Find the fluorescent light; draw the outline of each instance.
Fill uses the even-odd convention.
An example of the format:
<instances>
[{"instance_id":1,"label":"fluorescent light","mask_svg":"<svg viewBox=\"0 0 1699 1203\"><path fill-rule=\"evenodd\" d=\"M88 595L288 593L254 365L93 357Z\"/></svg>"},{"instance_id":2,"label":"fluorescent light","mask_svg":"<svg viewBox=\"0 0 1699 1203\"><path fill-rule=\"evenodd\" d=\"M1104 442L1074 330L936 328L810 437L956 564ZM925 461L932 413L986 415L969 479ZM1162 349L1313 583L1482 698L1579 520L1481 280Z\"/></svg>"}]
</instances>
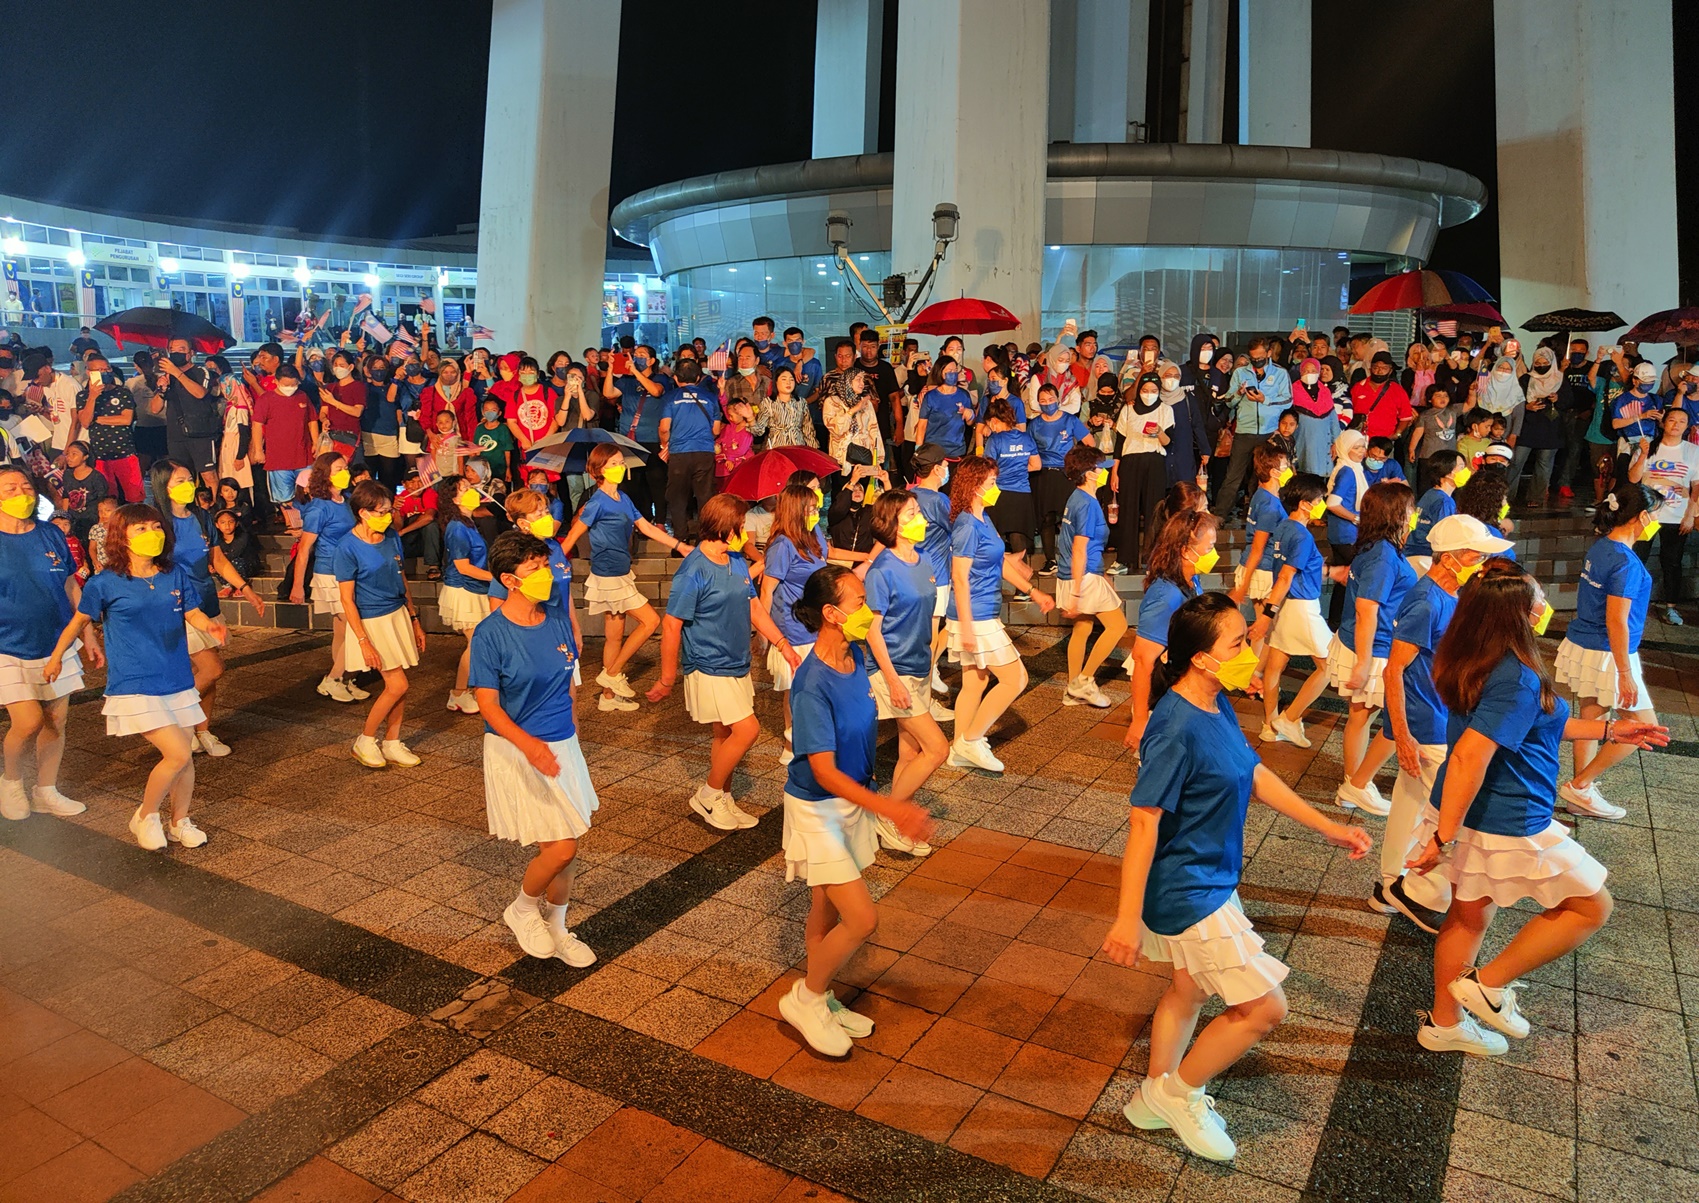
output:
<instances>
[{"instance_id":1,"label":"fluorescent light","mask_svg":"<svg viewBox=\"0 0 1699 1203\"><path fill-rule=\"evenodd\" d=\"M232 278L239 280L248 278L251 273L251 268L249 264L238 262L234 262L229 265L228 271Z\"/></svg>"},{"instance_id":2,"label":"fluorescent light","mask_svg":"<svg viewBox=\"0 0 1699 1203\"><path fill-rule=\"evenodd\" d=\"M13 236L0 240L0 247L6 254L15 255L22 254L25 248L25 244L21 238Z\"/></svg>"},{"instance_id":3,"label":"fluorescent light","mask_svg":"<svg viewBox=\"0 0 1699 1203\"><path fill-rule=\"evenodd\" d=\"M69 265L75 268L80 268L84 266L86 262L86 258L84 254L81 250L73 248L67 253L67 261Z\"/></svg>"},{"instance_id":4,"label":"fluorescent light","mask_svg":"<svg viewBox=\"0 0 1699 1203\"><path fill-rule=\"evenodd\" d=\"M365 286L369 288L376 288L380 286L381 280L379 276L375 273L367 272L362 277L362 281ZM297 279L306 282L304 276L299 273L304 269L297 269Z\"/></svg>"},{"instance_id":5,"label":"fluorescent light","mask_svg":"<svg viewBox=\"0 0 1699 1203\"><path fill-rule=\"evenodd\" d=\"M303 286L309 283L311 279L311 273L307 267L300 265L295 268L291 274L296 281Z\"/></svg>"},{"instance_id":6,"label":"fluorescent light","mask_svg":"<svg viewBox=\"0 0 1699 1203\"><path fill-rule=\"evenodd\" d=\"M159 268L162 273L168 275L175 274L179 268L179 264L177 259L172 257L162 257L159 261Z\"/></svg>"},{"instance_id":7,"label":"fluorescent light","mask_svg":"<svg viewBox=\"0 0 1699 1203\"><path fill-rule=\"evenodd\" d=\"M727 270L730 273L735 274L739 270L735 267L728 267Z\"/></svg>"}]
</instances>

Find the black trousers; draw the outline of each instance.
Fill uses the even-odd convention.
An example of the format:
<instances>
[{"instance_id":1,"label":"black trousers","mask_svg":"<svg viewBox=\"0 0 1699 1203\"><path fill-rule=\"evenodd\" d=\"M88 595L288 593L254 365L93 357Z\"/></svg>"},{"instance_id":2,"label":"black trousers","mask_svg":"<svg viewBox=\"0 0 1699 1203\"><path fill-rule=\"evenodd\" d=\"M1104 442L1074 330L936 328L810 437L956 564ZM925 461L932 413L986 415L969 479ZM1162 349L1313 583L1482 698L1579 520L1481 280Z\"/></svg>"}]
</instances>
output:
<instances>
[{"instance_id":1,"label":"black trousers","mask_svg":"<svg viewBox=\"0 0 1699 1203\"><path fill-rule=\"evenodd\" d=\"M1329 604L1328 625L1337 632L1343 617L1347 588L1346 583L1333 582ZM1332 546L1329 561L1331 566L1349 566L1355 558L1355 544Z\"/></svg>"},{"instance_id":2,"label":"black trousers","mask_svg":"<svg viewBox=\"0 0 1699 1203\"><path fill-rule=\"evenodd\" d=\"M1658 549L1662 582L1662 598L1665 605L1680 605L1683 600L1683 560L1689 536L1681 532L1677 523L1662 524L1655 538ZM1643 563L1649 561L1652 548L1650 543L1637 541L1634 546L1637 554Z\"/></svg>"},{"instance_id":3,"label":"black trousers","mask_svg":"<svg viewBox=\"0 0 1699 1203\"><path fill-rule=\"evenodd\" d=\"M1237 506L1241 495L1257 488L1252 471L1252 456L1256 447L1267 440L1265 435L1235 433L1225 476L1217 489L1214 508L1215 514L1221 518L1229 517ZM1219 461L1211 460L1211 468Z\"/></svg>"},{"instance_id":4,"label":"black trousers","mask_svg":"<svg viewBox=\"0 0 1699 1203\"><path fill-rule=\"evenodd\" d=\"M686 538L690 502L693 495L698 512L713 493L715 457L713 452L684 452L672 454L666 464L666 492L667 510L674 536L681 539Z\"/></svg>"},{"instance_id":5,"label":"black trousers","mask_svg":"<svg viewBox=\"0 0 1699 1203\"><path fill-rule=\"evenodd\" d=\"M1073 488L1061 468L1042 468L1031 476L1037 525L1047 566L1054 567L1058 564L1058 542L1059 529Z\"/></svg>"},{"instance_id":6,"label":"black trousers","mask_svg":"<svg viewBox=\"0 0 1699 1203\"><path fill-rule=\"evenodd\" d=\"M1121 457L1118 469L1119 522L1116 531L1118 560L1132 571L1142 564L1141 552L1157 533L1154 528L1156 511L1167 489L1166 456L1159 452L1147 452Z\"/></svg>"},{"instance_id":7,"label":"black trousers","mask_svg":"<svg viewBox=\"0 0 1699 1203\"><path fill-rule=\"evenodd\" d=\"M666 522L665 512L667 493L668 465L659 456L659 443L640 442L650 454L646 464L628 470L625 486L625 491L642 517L651 522L658 524Z\"/></svg>"}]
</instances>

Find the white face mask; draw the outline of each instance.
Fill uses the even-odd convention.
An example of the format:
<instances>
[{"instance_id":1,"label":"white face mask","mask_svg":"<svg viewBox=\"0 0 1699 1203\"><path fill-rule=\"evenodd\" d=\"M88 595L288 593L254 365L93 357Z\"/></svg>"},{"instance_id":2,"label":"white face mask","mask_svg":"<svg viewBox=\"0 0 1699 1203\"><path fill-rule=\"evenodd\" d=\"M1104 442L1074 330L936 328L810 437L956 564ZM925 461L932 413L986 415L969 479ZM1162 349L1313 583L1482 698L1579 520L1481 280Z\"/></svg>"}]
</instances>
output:
<instances>
[{"instance_id":1,"label":"white face mask","mask_svg":"<svg viewBox=\"0 0 1699 1203\"><path fill-rule=\"evenodd\" d=\"M1308 372L1301 375L1302 382L1307 386L1314 387L1319 380L1319 373L1315 372Z\"/></svg>"}]
</instances>

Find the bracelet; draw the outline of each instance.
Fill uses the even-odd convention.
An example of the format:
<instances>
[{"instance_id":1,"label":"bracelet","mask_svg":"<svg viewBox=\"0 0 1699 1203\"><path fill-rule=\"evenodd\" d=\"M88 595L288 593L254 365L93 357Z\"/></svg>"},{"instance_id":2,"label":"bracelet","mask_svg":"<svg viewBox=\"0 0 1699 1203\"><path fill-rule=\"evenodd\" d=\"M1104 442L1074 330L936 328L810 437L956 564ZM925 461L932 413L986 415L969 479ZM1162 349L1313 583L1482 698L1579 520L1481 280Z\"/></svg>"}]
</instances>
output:
<instances>
[{"instance_id":1,"label":"bracelet","mask_svg":"<svg viewBox=\"0 0 1699 1203\"><path fill-rule=\"evenodd\" d=\"M1603 733L1602 742L1610 744L1615 742L1614 736L1615 732L1615 720L1607 719L1603 723Z\"/></svg>"}]
</instances>

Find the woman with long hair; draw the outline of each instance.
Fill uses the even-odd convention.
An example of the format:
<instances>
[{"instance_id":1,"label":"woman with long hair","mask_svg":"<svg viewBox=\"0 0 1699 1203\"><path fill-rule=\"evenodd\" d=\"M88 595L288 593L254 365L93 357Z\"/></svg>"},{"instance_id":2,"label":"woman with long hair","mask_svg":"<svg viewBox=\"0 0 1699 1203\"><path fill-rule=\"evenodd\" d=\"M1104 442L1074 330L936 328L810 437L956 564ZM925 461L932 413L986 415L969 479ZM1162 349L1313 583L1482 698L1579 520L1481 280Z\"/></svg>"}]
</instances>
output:
<instances>
[{"instance_id":1,"label":"woman with long hair","mask_svg":"<svg viewBox=\"0 0 1699 1203\"><path fill-rule=\"evenodd\" d=\"M1554 678L1575 696L1583 719L1596 719L1611 711L1628 714L1641 723L1651 724L1656 718L1638 656L1651 594L1651 575L1634 552L1634 543L1655 537L1660 525L1654 514L1659 499L1641 484L1623 483L1607 493L1594 518L1599 537L1589 549L1582 565L1575 616L1568 626L1554 665ZM1627 810L1606 800L1598 788L1598 779L1628 754L1623 746L1601 746L1593 739L1576 739L1573 777L1558 790L1566 809L1573 814L1612 820L1624 818Z\"/></svg>"},{"instance_id":2,"label":"woman with long hair","mask_svg":"<svg viewBox=\"0 0 1699 1203\"><path fill-rule=\"evenodd\" d=\"M1088 442L1078 442L1066 454L1063 471L1073 490L1066 500L1061 527L1061 548L1055 588L1057 605L1072 627L1067 647L1068 684L1063 699L1066 706L1083 704L1107 709L1112 702L1096 683L1096 674L1128 628L1121 600L1103 570L1109 527L1096 494L1109 472L1100 465L1105 457ZM1094 644L1090 642L1094 621L1104 628Z\"/></svg>"},{"instance_id":3,"label":"woman with long hair","mask_svg":"<svg viewBox=\"0 0 1699 1203\"><path fill-rule=\"evenodd\" d=\"M170 459L159 459L150 468L149 485L155 508L171 517L173 558L197 582L199 610L209 618L220 618L221 607L214 573L263 616L267 606L226 556L216 540L210 539L193 507L198 480L188 467ZM217 684L224 671L220 645L212 642L195 626L187 626L185 635L203 716L193 732L194 751L217 757L229 755L230 747L210 732L205 714L210 711Z\"/></svg>"},{"instance_id":4,"label":"woman with long hair","mask_svg":"<svg viewBox=\"0 0 1699 1203\"><path fill-rule=\"evenodd\" d=\"M293 582L289 600L296 605L305 603L310 579L313 613L332 615L331 669L315 688L319 694L344 704L370 697L369 693L344 676L346 627L333 571L334 555L340 540L352 530L355 520L342 495L352 482L346 457L335 451L319 454L310 468L305 502L298 506L303 528L294 553Z\"/></svg>"},{"instance_id":5,"label":"woman with long hair","mask_svg":"<svg viewBox=\"0 0 1699 1203\"><path fill-rule=\"evenodd\" d=\"M478 714L478 704L468 685L472 631L490 612L488 592L491 575L487 566L488 544L474 517L484 501L483 493L463 481L446 504L439 507L438 522L442 528L444 551L443 581L438 596L439 620L468 639L460 658L445 708L467 714Z\"/></svg>"},{"instance_id":6,"label":"woman with long hair","mask_svg":"<svg viewBox=\"0 0 1699 1203\"><path fill-rule=\"evenodd\" d=\"M345 620L354 639L347 647L347 667L350 672L380 672L384 685L352 747L354 758L369 769L385 769L390 763L412 768L421 762L401 739L408 669L416 666L425 646L425 635L406 583L401 539L392 532L394 496L387 488L369 477L352 487L350 506L359 521L339 545L333 563Z\"/></svg>"},{"instance_id":7,"label":"woman with long hair","mask_svg":"<svg viewBox=\"0 0 1699 1203\"><path fill-rule=\"evenodd\" d=\"M1334 464L1327 481L1329 562L1331 567L1344 568L1349 566L1355 548L1360 507L1370 485L1361 464L1368 453L1368 439L1360 430L1345 430L1334 441ZM1343 617L1346 594L1342 574L1330 574L1335 581L1329 605L1328 625L1337 631Z\"/></svg>"},{"instance_id":8,"label":"woman with long hair","mask_svg":"<svg viewBox=\"0 0 1699 1203\"><path fill-rule=\"evenodd\" d=\"M1131 680L1131 715L1123 746L1137 751L1150 716L1155 692L1153 685L1158 662L1166 656L1171 618L1183 603L1200 594L1199 577L1212 569L1220 557L1215 547L1219 518L1207 510L1179 512L1168 520L1152 547L1132 650L1126 661Z\"/></svg>"},{"instance_id":9,"label":"woman with long hair","mask_svg":"<svg viewBox=\"0 0 1699 1203\"><path fill-rule=\"evenodd\" d=\"M1117 559L1132 570L1142 563L1141 553L1154 538L1153 516L1167 486L1166 450L1173 421L1171 408L1160 403L1160 377L1148 371L1125 390L1114 428L1120 439L1120 451L1111 471L1111 487L1119 503L1119 520L1117 526ZM1150 539L1146 539L1146 528L1151 526Z\"/></svg>"},{"instance_id":10,"label":"woman with long hair","mask_svg":"<svg viewBox=\"0 0 1699 1203\"><path fill-rule=\"evenodd\" d=\"M1439 801L1410 869L1442 875L1451 885L1452 901L1434 948L1434 1007L1418 1030L1418 1041L1428 1050L1500 1055L1507 1051L1505 1036L1522 1039L1530 1030L1516 1003L1523 976L1572 952L1607 922L1613 903L1605 887L1606 871L1554 818L1561 741L1586 741L1621 750L1667 745L1668 730L1647 721L1573 717L1546 673L1533 630L1549 617L1549 606L1538 584L1511 561L1493 558L1459 593L1456 611L1434 654L1434 688L1448 712L1445 759L1438 769L1432 796ZM1476 956L1497 908L1514 906L1527 898L1541 908L1489 963L1475 967ZM1483 1031L1476 1018L1497 1031Z\"/></svg>"},{"instance_id":11,"label":"woman with long hair","mask_svg":"<svg viewBox=\"0 0 1699 1203\"><path fill-rule=\"evenodd\" d=\"M1000 496L995 462L981 456L969 456L956 465L951 488L951 591L945 617L951 660L962 664L962 686L955 708L956 735L948 759L948 764L1000 773L1005 767L991 752L988 736L990 729L1025 688L1028 679L1024 664L1001 621L1001 581L1007 579L1019 593L1028 593L1045 614L1055 607L1049 595L1033 588L1028 566L1004 554L1004 542L985 512Z\"/></svg>"},{"instance_id":12,"label":"woman with long hair","mask_svg":"<svg viewBox=\"0 0 1699 1203\"><path fill-rule=\"evenodd\" d=\"M1187 600L1174 614L1167 629L1169 661L1140 746L1140 772L1130 798L1130 826L1123 860L1117 917L1103 944L1104 953L1118 964L1135 967L1141 957L1173 964L1171 981L1153 1014L1147 1075L1122 1111L1140 1129L1172 1128L1192 1153L1218 1162L1232 1159L1236 1148L1205 1091L1210 1080L1224 1072L1285 1018L1287 1006L1281 985L1289 969L1268 952L1243 911L1238 895L1248 804L1252 797L1361 859L1371 846L1366 831L1334 822L1307 803L1256 758L1223 691L1246 686L1257 665L1243 618L1229 597L1213 592ZM1226 1008L1190 1039L1209 997L1220 996Z\"/></svg>"},{"instance_id":13,"label":"woman with long hair","mask_svg":"<svg viewBox=\"0 0 1699 1203\"><path fill-rule=\"evenodd\" d=\"M172 525L151 505L123 505L107 526L106 568L85 583L78 606L42 667L43 681L50 686L60 675L64 657L93 620L101 623L107 655L104 713L108 736L143 735L162 755L148 777L141 802L128 824L140 847L152 851L165 849L168 839L191 849L206 844L207 836L189 818L195 775L193 763L194 729L205 721L187 648L185 623L220 645L227 635L223 623L204 614L197 604L201 589L190 573L172 560ZM170 800L170 823L161 822L161 807Z\"/></svg>"},{"instance_id":14,"label":"woman with long hair","mask_svg":"<svg viewBox=\"0 0 1699 1203\"><path fill-rule=\"evenodd\" d=\"M1663 604L1658 616L1668 625L1682 625L1683 620L1676 607L1682 604L1684 589L1682 571L1685 549L1699 511L1699 445L1687 439L1694 414L1682 405L1671 404L1661 419L1657 444L1637 443L1628 470L1629 481L1652 488L1660 501L1653 515L1658 524L1657 540L1661 570ZM1640 549L1643 556L1649 557L1651 544L1648 540Z\"/></svg>"},{"instance_id":15,"label":"woman with long hair","mask_svg":"<svg viewBox=\"0 0 1699 1203\"><path fill-rule=\"evenodd\" d=\"M1362 497L1357 536L1347 577L1345 615L1334 637L1327 660L1330 681L1349 705L1343 750L1345 776L1336 793L1336 802L1345 808L1360 807L1376 815L1386 816L1390 807L1372 780L1394 749L1383 728L1370 734L1374 717L1384 706L1384 676L1399 607L1418 577L1403 554L1414 511L1414 493L1404 481L1386 481L1375 483Z\"/></svg>"},{"instance_id":16,"label":"woman with long hair","mask_svg":"<svg viewBox=\"0 0 1699 1203\"><path fill-rule=\"evenodd\" d=\"M874 1022L838 1004L830 988L833 979L876 928L876 909L861 872L876 859L878 821L889 822L909 844L923 846L933 827L929 816L894 785L890 798L872 791L876 746L876 708L862 641L874 621L859 580L851 570L832 564L812 573L795 605L796 615L812 639L813 651L796 671L794 713L797 757L789 765L783 803L783 842L787 882L801 876L810 889L811 904L806 926L807 972L778 1003L781 1015L818 1052L831 1057L849 1054L853 1038L871 1035Z\"/></svg>"}]
</instances>

